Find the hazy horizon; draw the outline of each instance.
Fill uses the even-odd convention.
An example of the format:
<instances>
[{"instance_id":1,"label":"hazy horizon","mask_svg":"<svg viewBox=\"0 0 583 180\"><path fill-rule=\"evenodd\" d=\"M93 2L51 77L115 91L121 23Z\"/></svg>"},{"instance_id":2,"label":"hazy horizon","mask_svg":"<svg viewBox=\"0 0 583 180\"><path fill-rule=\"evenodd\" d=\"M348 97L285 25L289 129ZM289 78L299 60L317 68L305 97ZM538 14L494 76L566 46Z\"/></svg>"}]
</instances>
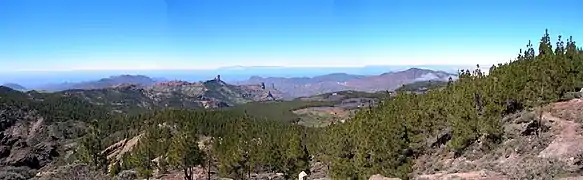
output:
<instances>
[{"instance_id":1,"label":"hazy horizon","mask_svg":"<svg viewBox=\"0 0 583 180\"><path fill-rule=\"evenodd\" d=\"M311 77L335 73L342 73L358 75L379 75L383 73L405 70L411 68L417 68L428 69L453 73L462 68L475 68L475 65L425 65L421 66L407 65L401 66L374 66L352 67L280 67L226 67L208 70L109 70L82 70L60 71L12 72L6 72L0 73L0 85L6 83L15 83L30 88L36 88L40 86L51 84L70 83L93 81L112 76L125 75L144 75L153 78L172 80L199 81L212 79L217 75L221 75L223 80L230 82L234 82L246 80L253 76L268 77ZM485 69L490 67L481 65Z\"/></svg>"}]
</instances>

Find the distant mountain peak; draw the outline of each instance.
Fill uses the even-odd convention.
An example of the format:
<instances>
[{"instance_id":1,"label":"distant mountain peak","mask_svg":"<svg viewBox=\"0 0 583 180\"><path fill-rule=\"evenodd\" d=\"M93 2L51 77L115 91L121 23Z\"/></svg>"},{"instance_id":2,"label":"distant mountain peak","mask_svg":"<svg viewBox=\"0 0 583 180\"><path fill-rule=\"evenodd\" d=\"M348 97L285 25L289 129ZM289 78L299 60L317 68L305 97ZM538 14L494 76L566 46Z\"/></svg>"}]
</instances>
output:
<instances>
[{"instance_id":1,"label":"distant mountain peak","mask_svg":"<svg viewBox=\"0 0 583 180\"><path fill-rule=\"evenodd\" d=\"M1 86L7 87L12 89L14 90L21 91L25 91L28 89L23 86L15 83L6 83L1 85Z\"/></svg>"},{"instance_id":2,"label":"distant mountain peak","mask_svg":"<svg viewBox=\"0 0 583 180\"><path fill-rule=\"evenodd\" d=\"M141 75L130 75L126 74L122 75L111 76L107 78L103 78L95 81L90 81L75 83L67 83L48 85L44 87L38 88L42 90L55 91L60 91L74 89L100 89L109 88L127 85L132 84L140 86L150 86L156 83L156 81L147 76Z\"/></svg>"}]
</instances>

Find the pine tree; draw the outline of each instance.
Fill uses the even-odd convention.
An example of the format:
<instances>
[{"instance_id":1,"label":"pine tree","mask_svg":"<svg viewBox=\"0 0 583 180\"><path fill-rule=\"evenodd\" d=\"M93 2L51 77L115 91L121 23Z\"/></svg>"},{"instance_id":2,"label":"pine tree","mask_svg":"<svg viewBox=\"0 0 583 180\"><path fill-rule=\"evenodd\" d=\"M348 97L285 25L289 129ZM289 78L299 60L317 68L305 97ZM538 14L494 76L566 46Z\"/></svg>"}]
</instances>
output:
<instances>
[{"instance_id":1,"label":"pine tree","mask_svg":"<svg viewBox=\"0 0 583 180\"><path fill-rule=\"evenodd\" d=\"M202 165L204 162L204 153L199 149L197 140L196 136L186 133L182 133L177 135L173 136L171 143L170 148L168 152L169 163L175 167L182 169L186 180L193 180L193 168L197 165Z\"/></svg>"},{"instance_id":2,"label":"pine tree","mask_svg":"<svg viewBox=\"0 0 583 180\"><path fill-rule=\"evenodd\" d=\"M98 124L98 120L92 120L90 126L88 129L88 133L81 139L81 145L77 153L80 161L87 163L102 170L103 172L107 172L107 164L108 166L106 155L101 153L102 149L103 151L102 140L101 142L103 136L100 129Z\"/></svg>"}]
</instances>

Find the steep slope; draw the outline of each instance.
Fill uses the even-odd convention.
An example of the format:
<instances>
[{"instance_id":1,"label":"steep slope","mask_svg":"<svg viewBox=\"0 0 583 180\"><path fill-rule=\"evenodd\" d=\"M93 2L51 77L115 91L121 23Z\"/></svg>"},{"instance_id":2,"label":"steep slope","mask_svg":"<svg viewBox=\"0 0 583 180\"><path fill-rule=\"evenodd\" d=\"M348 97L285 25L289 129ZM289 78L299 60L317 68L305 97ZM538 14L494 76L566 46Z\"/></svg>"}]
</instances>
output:
<instances>
[{"instance_id":1,"label":"steep slope","mask_svg":"<svg viewBox=\"0 0 583 180\"><path fill-rule=\"evenodd\" d=\"M9 178L20 177L28 179L33 177L37 170L54 163L64 162L68 159L75 149L76 139L85 134L86 122L90 119L105 119L106 114L102 113L101 108L85 103L74 98L59 96L47 96L37 97L32 94L27 94L10 89L0 85L0 172L8 171L12 173L0 173L0 175L7 175L1 178ZM18 169L18 173L12 171Z\"/></svg>"},{"instance_id":2,"label":"steep slope","mask_svg":"<svg viewBox=\"0 0 583 180\"><path fill-rule=\"evenodd\" d=\"M582 134L583 104L583 99L574 99L569 101L550 104L533 111L524 111L504 118L504 133L509 137L490 152L484 152L481 144L476 144L470 147L470 151L460 157L456 157L446 151L445 146L439 147L432 153L424 155L417 160L414 173L417 179L448 179L456 176L468 179L557 179L571 177L582 178L580 172L583 160L583 138ZM539 131L533 128L538 126L542 127Z\"/></svg>"},{"instance_id":3,"label":"steep slope","mask_svg":"<svg viewBox=\"0 0 583 180\"><path fill-rule=\"evenodd\" d=\"M577 116L570 120L549 116L548 112L555 111L536 108L565 100L583 87L583 51L577 48L571 39L565 42L559 41L556 48L552 48L548 32L541 39L538 55L530 42L527 47L516 59L507 63L491 67L488 73L482 72L478 66L474 71L466 70L460 73L459 79L442 89L421 94L402 93L374 108L358 112L354 118L345 123L329 126L320 137L321 147L314 152L320 152L317 159L328 164L330 168L330 175L335 179L363 179L379 173L385 177L443 179L453 178L457 175L462 178L477 179L528 179L556 179L562 176L581 176L581 163L576 162L580 153L580 124ZM511 117L521 112L535 112L521 120ZM578 107L577 103L571 102L561 106L566 107ZM558 104L552 104L553 109L559 109Z\"/></svg>"},{"instance_id":4,"label":"steep slope","mask_svg":"<svg viewBox=\"0 0 583 180\"><path fill-rule=\"evenodd\" d=\"M456 75L440 71L435 71L426 69L413 68L403 71L386 73L374 76L353 75L342 73L337 73L313 77L311 78L306 77L298 78L277 78L275 77L263 78L255 76L244 82L239 82L239 84L255 84L264 83L270 86L272 86L293 97L311 96L324 93L349 90L353 90L371 92L389 90L394 90L402 85L419 81L426 81L430 80L435 81L447 81L451 77L456 80Z\"/></svg>"}]
</instances>

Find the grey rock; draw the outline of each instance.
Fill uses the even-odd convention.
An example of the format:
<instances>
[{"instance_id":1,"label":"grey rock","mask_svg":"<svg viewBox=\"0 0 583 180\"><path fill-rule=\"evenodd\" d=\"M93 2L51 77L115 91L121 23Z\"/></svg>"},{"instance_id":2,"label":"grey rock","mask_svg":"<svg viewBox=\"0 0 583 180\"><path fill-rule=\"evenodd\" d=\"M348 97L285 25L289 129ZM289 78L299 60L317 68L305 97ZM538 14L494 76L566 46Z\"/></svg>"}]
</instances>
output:
<instances>
[{"instance_id":1,"label":"grey rock","mask_svg":"<svg viewBox=\"0 0 583 180\"><path fill-rule=\"evenodd\" d=\"M114 178L117 180L133 180L138 178L137 173L136 171L130 170L125 170L121 172Z\"/></svg>"}]
</instances>

